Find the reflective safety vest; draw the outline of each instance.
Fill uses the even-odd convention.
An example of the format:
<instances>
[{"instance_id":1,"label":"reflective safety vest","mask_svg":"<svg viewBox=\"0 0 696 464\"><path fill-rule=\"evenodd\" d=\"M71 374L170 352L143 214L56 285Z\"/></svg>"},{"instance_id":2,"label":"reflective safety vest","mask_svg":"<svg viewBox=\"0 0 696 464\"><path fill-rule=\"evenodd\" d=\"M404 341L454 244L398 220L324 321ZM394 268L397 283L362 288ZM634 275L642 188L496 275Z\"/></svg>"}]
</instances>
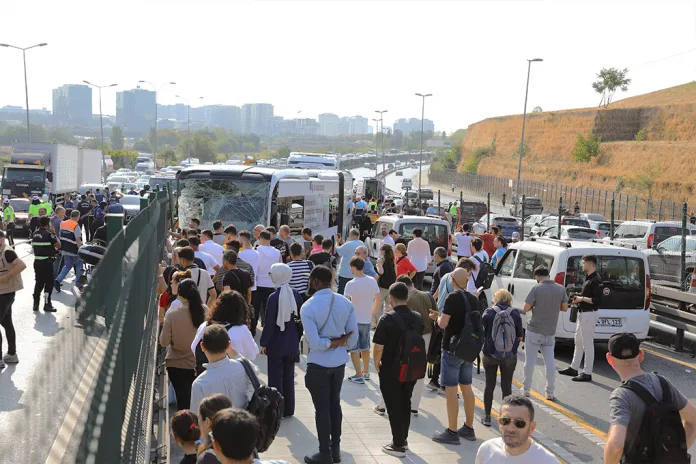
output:
<instances>
[{"instance_id":1,"label":"reflective safety vest","mask_svg":"<svg viewBox=\"0 0 696 464\"><path fill-rule=\"evenodd\" d=\"M71 219L61 223L60 236L61 247L61 251L68 254L77 255L78 253L77 238L75 233L75 229L81 226L75 221Z\"/></svg>"}]
</instances>

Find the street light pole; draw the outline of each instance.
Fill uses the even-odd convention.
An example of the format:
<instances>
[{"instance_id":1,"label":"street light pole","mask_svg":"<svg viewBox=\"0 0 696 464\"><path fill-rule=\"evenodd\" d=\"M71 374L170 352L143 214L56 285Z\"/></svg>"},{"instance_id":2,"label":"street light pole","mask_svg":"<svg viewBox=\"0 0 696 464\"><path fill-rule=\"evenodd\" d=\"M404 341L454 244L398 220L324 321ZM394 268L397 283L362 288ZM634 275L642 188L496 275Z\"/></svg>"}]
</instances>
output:
<instances>
[{"instance_id":1,"label":"street light pole","mask_svg":"<svg viewBox=\"0 0 696 464\"><path fill-rule=\"evenodd\" d=\"M188 160L190 163L190 147L191 139L190 141L191 136L190 127L190 111L191 107L190 103L188 99L179 95L175 95L176 98L179 98L183 100L187 103L187 131L189 139L188 143L186 144L187 148ZM202 95L201 97L198 97L198 99L203 99Z\"/></svg>"},{"instance_id":2,"label":"street light pole","mask_svg":"<svg viewBox=\"0 0 696 464\"><path fill-rule=\"evenodd\" d=\"M523 152L524 140L524 135L526 119L526 112L528 93L529 82L531 66L531 62L540 62L544 60L540 58L536 58L534 59L528 59L528 71L525 95L523 118L522 132L520 146L519 156L517 177L517 181L515 186L514 209L514 216L517 216L519 201L519 188L521 177L521 172Z\"/></svg>"},{"instance_id":3,"label":"street light pole","mask_svg":"<svg viewBox=\"0 0 696 464\"><path fill-rule=\"evenodd\" d=\"M155 94L155 111L154 126L155 132L154 130L153 151L153 159L156 165L156 157L158 149L157 122L158 116L157 100L157 96L161 88L167 85L175 85L175 82L169 82L165 83L158 87L152 83L148 81L144 80L139 80L139 83L146 83L150 85L154 88Z\"/></svg>"},{"instance_id":4,"label":"street light pole","mask_svg":"<svg viewBox=\"0 0 696 464\"><path fill-rule=\"evenodd\" d=\"M24 72L25 90L26 117L27 123L27 141L31 143L30 124L29 106L28 91L28 85L26 65L26 50L28 50L37 47L42 47L47 45L47 43L42 43L31 46L23 48L7 44L0 44L0 46L4 47L17 49L22 51L23 55Z\"/></svg>"},{"instance_id":5,"label":"street light pole","mask_svg":"<svg viewBox=\"0 0 696 464\"><path fill-rule=\"evenodd\" d=\"M419 176L418 185L419 189L418 194L418 204L421 205L421 192L422 186L421 182L422 172L423 150L424 130L424 110L425 98L433 95L431 94L425 94L415 93L416 96L422 97L422 106L421 129L420 157L419 168Z\"/></svg>"},{"instance_id":6,"label":"street light pole","mask_svg":"<svg viewBox=\"0 0 696 464\"><path fill-rule=\"evenodd\" d=\"M106 176L105 149L104 137L103 126L103 119L102 106L101 89L104 88L113 87L118 84L113 84L102 86L97 85L85 80L83 80L84 83L90 86L94 87L98 89L99 99L100 124L101 140L102 164L102 179L103 183L106 183Z\"/></svg>"},{"instance_id":7,"label":"street light pole","mask_svg":"<svg viewBox=\"0 0 696 464\"><path fill-rule=\"evenodd\" d=\"M385 165L384 146L384 136L383 117L383 113L385 113L389 111L387 110L376 110L375 112L380 114L381 131L382 152L383 169L383 173L384 173L386 169Z\"/></svg>"}]
</instances>

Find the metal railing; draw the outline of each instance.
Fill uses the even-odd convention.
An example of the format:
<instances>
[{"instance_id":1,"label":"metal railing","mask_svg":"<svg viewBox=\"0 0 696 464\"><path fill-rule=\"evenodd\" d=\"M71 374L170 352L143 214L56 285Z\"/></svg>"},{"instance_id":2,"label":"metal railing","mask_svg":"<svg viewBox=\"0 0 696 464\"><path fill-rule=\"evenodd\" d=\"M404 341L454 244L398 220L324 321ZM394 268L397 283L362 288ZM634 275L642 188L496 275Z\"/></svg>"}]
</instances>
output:
<instances>
[{"instance_id":1,"label":"metal railing","mask_svg":"<svg viewBox=\"0 0 696 464\"><path fill-rule=\"evenodd\" d=\"M542 182L524 180L520 182L519 196L525 195L529 197L537 197L541 199L545 211L554 213L558 208L558 199L563 197L565 207L572 210L577 201L582 212L602 214L608 218L612 201L615 206L615 219L620 220L628 220L637 217L658 220L666 220L681 219L681 209L682 203L644 198L607 190L591 188L581 188L550 182ZM504 192L507 198L507 204L512 204L515 190L515 179L431 169L429 175L429 181L439 183L449 186L454 183L457 190L462 189L484 195L489 192L496 200L501 199Z\"/></svg>"},{"instance_id":2,"label":"metal railing","mask_svg":"<svg viewBox=\"0 0 696 464\"><path fill-rule=\"evenodd\" d=\"M156 305L157 265L162 259L166 240L169 199L166 192L153 192L149 199L149 205L133 218L126 228L119 227L118 218L107 217L108 228L118 232L109 240L109 247L76 310L79 320L86 326L98 323L103 316L105 324L103 360L99 368L93 390L93 395L88 407L75 461L81 463L121 462L126 463L148 462L151 458L153 403L162 393L155 390L158 361L158 342L159 324Z\"/></svg>"}]
</instances>

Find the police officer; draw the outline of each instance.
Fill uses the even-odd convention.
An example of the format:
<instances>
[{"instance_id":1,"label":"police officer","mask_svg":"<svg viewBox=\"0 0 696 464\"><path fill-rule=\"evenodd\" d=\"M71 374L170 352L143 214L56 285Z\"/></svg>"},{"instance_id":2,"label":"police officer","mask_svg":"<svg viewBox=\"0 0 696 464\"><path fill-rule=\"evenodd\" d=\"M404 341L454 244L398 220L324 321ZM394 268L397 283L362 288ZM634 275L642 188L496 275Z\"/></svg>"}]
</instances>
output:
<instances>
[{"instance_id":1,"label":"police officer","mask_svg":"<svg viewBox=\"0 0 696 464\"><path fill-rule=\"evenodd\" d=\"M90 236L91 232L89 228L89 217L91 210L92 206L88 200L86 195L83 194L80 201L76 207L80 214L80 218L79 223L81 227L84 227L85 231L85 238L87 242L90 240Z\"/></svg>"},{"instance_id":2,"label":"police officer","mask_svg":"<svg viewBox=\"0 0 696 464\"><path fill-rule=\"evenodd\" d=\"M35 258L34 263L35 278L34 299L33 310L38 312L42 290L44 293L44 312L57 312L51 302L51 296L54 284L54 275L53 262L56 258L56 251L61 245L55 234L49 230L50 224L50 218L47 216L41 216L38 221L40 226L34 233L32 237L32 246Z\"/></svg>"},{"instance_id":3,"label":"police officer","mask_svg":"<svg viewBox=\"0 0 696 464\"><path fill-rule=\"evenodd\" d=\"M574 297L572 303L578 305L578 317L575 336L575 345L573 358L570 366L558 372L559 374L571 376L573 381L580 382L591 382L594 359L594 340L595 328L598 318L598 310L600 306L603 293L602 286L602 281L596 270L598 258L594 255L584 255L582 259L582 267L587 277L580 295ZM582 373L578 374L583 355L585 360Z\"/></svg>"},{"instance_id":4,"label":"police officer","mask_svg":"<svg viewBox=\"0 0 696 464\"><path fill-rule=\"evenodd\" d=\"M109 203L110 203L108 208L107 209L107 213L110 214L122 214L124 213L124 209L122 205L118 203L118 199L115 195L111 195L110 198Z\"/></svg>"},{"instance_id":5,"label":"police officer","mask_svg":"<svg viewBox=\"0 0 696 464\"><path fill-rule=\"evenodd\" d=\"M14 249L14 241L13 234L16 226L15 223L15 213L10 201L7 197L3 201L4 206L3 213L3 221L4 227L7 233L8 245Z\"/></svg>"},{"instance_id":6,"label":"police officer","mask_svg":"<svg viewBox=\"0 0 696 464\"><path fill-rule=\"evenodd\" d=\"M41 207L46 209L46 213L49 217L52 214L53 210L52 206L49 200L49 198L47 194L42 195L42 202L40 206Z\"/></svg>"}]
</instances>

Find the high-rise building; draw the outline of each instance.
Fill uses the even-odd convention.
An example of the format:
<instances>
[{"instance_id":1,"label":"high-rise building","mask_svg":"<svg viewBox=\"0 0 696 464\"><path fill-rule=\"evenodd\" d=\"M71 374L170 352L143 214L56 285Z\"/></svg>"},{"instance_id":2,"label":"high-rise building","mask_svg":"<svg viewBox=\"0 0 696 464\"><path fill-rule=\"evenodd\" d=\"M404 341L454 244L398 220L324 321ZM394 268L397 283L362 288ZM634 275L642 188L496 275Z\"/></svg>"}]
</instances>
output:
<instances>
[{"instance_id":1,"label":"high-rise building","mask_svg":"<svg viewBox=\"0 0 696 464\"><path fill-rule=\"evenodd\" d=\"M183 103L179 103L172 105L166 105L158 104L158 119L170 119L181 122L186 122L188 118L188 106ZM190 109L193 111L193 108Z\"/></svg>"},{"instance_id":2,"label":"high-rise building","mask_svg":"<svg viewBox=\"0 0 696 464\"><path fill-rule=\"evenodd\" d=\"M307 118L300 118L295 120L295 133L299 135L319 135L320 125L315 119Z\"/></svg>"},{"instance_id":3,"label":"high-rise building","mask_svg":"<svg viewBox=\"0 0 696 464\"><path fill-rule=\"evenodd\" d=\"M393 130L400 130L404 135L408 135L412 132L421 132L421 120L417 118L413 118L407 119L402 118L395 121L393 125ZM424 118L423 123L423 130L426 132L434 132L434 122Z\"/></svg>"},{"instance_id":4,"label":"high-rise building","mask_svg":"<svg viewBox=\"0 0 696 464\"><path fill-rule=\"evenodd\" d=\"M272 120L272 129L271 136L277 136L287 134L295 134L296 120L287 120L280 116L274 116Z\"/></svg>"},{"instance_id":5,"label":"high-rise building","mask_svg":"<svg viewBox=\"0 0 696 464\"><path fill-rule=\"evenodd\" d=\"M273 105L265 103L259 103L255 104L243 104L241 112L241 132L246 134L269 135L271 132L273 116Z\"/></svg>"},{"instance_id":6,"label":"high-rise building","mask_svg":"<svg viewBox=\"0 0 696 464\"><path fill-rule=\"evenodd\" d=\"M338 130L339 128L340 119L337 115L330 113L319 114L319 122L320 128L319 135L326 136L333 137L339 134Z\"/></svg>"},{"instance_id":7,"label":"high-rise building","mask_svg":"<svg viewBox=\"0 0 696 464\"><path fill-rule=\"evenodd\" d=\"M155 127L155 92L138 88L116 93L116 123L126 132L141 134L147 133L150 129Z\"/></svg>"},{"instance_id":8,"label":"high-rise building","mask_svg":"<svg viewBox=\"0 0 696 464\"><path fill-rule=\"evenodd\" d=\"M340 118L338 130L338 135L349 135L350 133L350 118L346 117L341 117L343 118Z\"/></svg>"},{"instance_id":9,"label":"high-rise building","mask_svg":"<svg viewBox=\"0 0 696 464\"><path fill-rule=\"evenodd\" d=\"M205 106L205 122L208 127L220 127L226 129L230 129L236 132L240 132L241 128L241 110L238 106L215 105L211 105L209 106Z\"/></svg>"},{"instance_id":10,"label":"high-rise building","mask_svg":"<svg viewBox=\"0 0 696 464\"><path fill-rule=\"evenodd\" d=\"M52 93L53 98L53 116L55 124L62 125L81 125L86 126L92 124L92 90L89 86L80 84L76 85L71 84L67 84L54 89Z\"/></svg>"},{"instance_id":11,"label":"high-rise building","mask_svg":"<svg viewBox=\"0 0 696 464\"><path fill-rule=\"evenodd\" d=\"M368 119L361 116L352 116L349 121L349 133L352 135L363 135L368 133Z\"/></svg>"}]
</instances>

